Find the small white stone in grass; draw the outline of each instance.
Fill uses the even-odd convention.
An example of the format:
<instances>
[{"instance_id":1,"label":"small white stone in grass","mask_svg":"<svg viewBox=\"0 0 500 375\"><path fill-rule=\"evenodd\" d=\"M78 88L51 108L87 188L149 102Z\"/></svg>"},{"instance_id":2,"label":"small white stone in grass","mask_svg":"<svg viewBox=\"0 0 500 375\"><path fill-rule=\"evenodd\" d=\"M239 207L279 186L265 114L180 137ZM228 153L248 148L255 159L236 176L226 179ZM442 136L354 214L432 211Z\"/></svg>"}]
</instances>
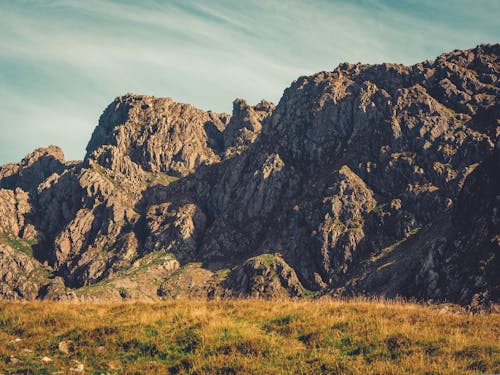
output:
<instances>
[{"instance_id":1,"label":"small white stone in grass","mask_svg":"<svg viewBox=\"0 0 500 375\"><path fill-rule=\"evenodd\" d=\"M26 349L26 348L22 350L22 352L27 353L31 353L34 351L30 349Z\"/></svg>"},{"instance_id":2,"label":"small white stone in grass","mask_svg":"<svg viewBox=\"0 0 500 375\"><path fill-rule=\"evenodd\" d=\"M18 338L16 338L12 340L8 343L12 343L13 344L18 343L22 341L22 339Z\"/></svg>"},{"instance_id":3,"label":"small white stone in grass","mask_svg":"<svg viewBox=\"0 0 500 375\"><path fill-rule=\"evenodd\" d=\"M50 358L45 356L46 357L44 357L40 360L45 363L49 363L54 361Z\"/></svg>"},{"instance_id":4,"label":"small white stone in grass","mask_svg":"<svg viewBox=\"0 0 500 375\"><path fill-rule=\"evenodd\" d=\"M68 354L74 350L73 342L69 340L64 340L60 342L58 346L59 351L64 352L62 353Z\"/></svg>"}]
</instances>

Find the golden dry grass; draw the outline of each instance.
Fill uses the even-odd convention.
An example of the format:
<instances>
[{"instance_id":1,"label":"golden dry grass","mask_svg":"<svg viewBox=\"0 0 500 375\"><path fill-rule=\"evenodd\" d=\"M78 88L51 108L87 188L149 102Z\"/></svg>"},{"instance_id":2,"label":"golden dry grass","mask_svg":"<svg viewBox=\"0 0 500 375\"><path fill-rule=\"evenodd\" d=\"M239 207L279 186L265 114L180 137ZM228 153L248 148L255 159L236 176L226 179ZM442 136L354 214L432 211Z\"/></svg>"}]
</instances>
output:
<instances>
[{"instance_id":1,"label":"golden dry grass","mask_svg":"<svg viewBox=\"0 0 500 375\"><path fill-rule=\"evenodd\" d=\"M500 372L500 315L469 315L442 311L438 308L399 302L355 300L283 301L241 300L219 301L192 301L154 303L138 302L114 303L0 302L0 369L5 373L64 373L78 361L84 364L87 373L118 373L122 374L149 373L243 374L400 374L456 374ZM73 346L67 354L57 348L61 341L71 341ZM45 364L40 359L46 356L53 361Z\"/></svg>"}]
</instances>

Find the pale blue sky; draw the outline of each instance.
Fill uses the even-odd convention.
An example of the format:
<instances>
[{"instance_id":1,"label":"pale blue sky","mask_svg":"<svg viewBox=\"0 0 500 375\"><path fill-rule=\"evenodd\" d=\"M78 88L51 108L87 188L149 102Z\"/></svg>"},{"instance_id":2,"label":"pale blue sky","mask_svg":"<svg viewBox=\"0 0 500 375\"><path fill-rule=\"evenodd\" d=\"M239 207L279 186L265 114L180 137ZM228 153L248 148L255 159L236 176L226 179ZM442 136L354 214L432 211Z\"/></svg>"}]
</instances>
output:
<instances>
[{"instance_id":1,"label":"pale blue sky","mask_svg":"<svg viewBox=\"0 0 500 375\"><path fill-rule=\"evenodd\" d=\"M328 1L271 0L155 1L68 0L40 1L0 0L0 163L19 160L34 148L55 143L62 147L68 159L82 159L87 142L102 110L117 96L127 92L166 96L207 109L230 112L232 100L238 96L254 104L263 98L277 102L285 88L298 76L335 68L340 62L396 62L411 64L434 57L443 52L459 48L471 48L480 43L500 43L500 0L386 0Z\"/></svg>"}]
</instances>

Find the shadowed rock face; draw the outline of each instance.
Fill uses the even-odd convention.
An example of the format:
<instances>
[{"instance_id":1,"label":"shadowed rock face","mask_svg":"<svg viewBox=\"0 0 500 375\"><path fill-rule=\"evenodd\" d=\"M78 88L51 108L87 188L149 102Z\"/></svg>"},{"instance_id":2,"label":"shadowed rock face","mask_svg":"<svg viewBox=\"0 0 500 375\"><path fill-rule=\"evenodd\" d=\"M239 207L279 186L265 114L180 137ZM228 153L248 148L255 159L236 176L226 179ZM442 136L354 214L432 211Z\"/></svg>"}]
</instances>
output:
<instances>
[{"instance_id":1,"label":"shadowed rock face","mask_svg":"<svg viewBox=\"0 0 500 375\"><path fill-rule=\"evenodd\" d=\"M471 302L474 308L488 301L500 301L500 295L500 262L498 254L500 242L500 150L499 149L475 169L468 178L451 212L450 219L451 225L445 242L440 246L432 249L427 256L426 262L419 273L417 281L425 288L427 278L437 275L435 288L429 288L428 293L435 298L439 298L439 294L446 294L451 299L464 303Z\"/></svg>"},{"instance_id":2,"label":"shadowed rock face","mask_svg":"<svg viewBox=\"0 0 500 375\"><path fill-rule=\"evenodd\" d=\"M19 163L15 164L14 163L6 164L0 167L0 188L15 190L18 187L28 192L36 189L39 184L55 173L61 173L65 168L64 154L60 148L56 146L50 146L47 148L40 148L29 154Z\"/></svg>"},{"instance_id":3,"label":"shadowed rock face","mask_svg":"<svg viewBox=\"0 0 500 375\"><path fill-rule=\"evenodd\" d=\"M1 231L10 236L2 242L12 250L13 239L33 240L33 263L65 279L66 288L41 277L37 293L4 292L3 297L36 298L148 298L188 296L226 297L250 295L258 297L304 296L310 290L322 294L369 294L412 297L479 305L499 301L498 258L498 204L500 193L497 144L500 132L500 45L481 45L472 50L452 52L415 66L343 64L333 71L298 78L284 93L278 105L264 101L252 107L240 99L234 100L232 116L203 111L168 99L128 94L118 98L105 109L88 145L83 163L65 163L59 149L36 150L19 164L3 166L0 172Z\"/></svg>"}]
</instances>

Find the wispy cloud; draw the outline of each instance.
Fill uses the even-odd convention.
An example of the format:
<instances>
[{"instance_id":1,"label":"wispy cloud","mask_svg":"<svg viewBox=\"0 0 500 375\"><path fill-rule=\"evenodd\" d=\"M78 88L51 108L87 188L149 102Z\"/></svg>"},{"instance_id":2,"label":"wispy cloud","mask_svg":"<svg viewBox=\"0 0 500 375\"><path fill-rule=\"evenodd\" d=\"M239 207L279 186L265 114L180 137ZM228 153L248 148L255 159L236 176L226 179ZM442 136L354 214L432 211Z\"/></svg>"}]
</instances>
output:
<instances>
[{"instance_id":1,"label":"wispy cloud","mask_svg":"<svg viewBox=\"0 0 500 375\"><path fill-rule=\"evenodd\" d=\"M205 109L229 111L234 97L243 97L253 103L263 98L277 101L285 87L298 76L321 70L331 70L341 61L368 62L396 61L409 64L429 58L450 49L471 47L481 42L498 42L500 38L500 24L496 16L500 13L500 2L494 0L472 1L377 1L373 0L339 1L324 0L256 1L215 0L210 2L189 0L169 1L54 0L44 2L30 1L0 2L0 107L2 135L0 139L0 163L18 159L35 147L55 143L61 145L69 158L82 158L84 148L102 110L113 97L130 91L162 96L170 96L177 100L191 103Z\"/></svg>"}]
</instances>

